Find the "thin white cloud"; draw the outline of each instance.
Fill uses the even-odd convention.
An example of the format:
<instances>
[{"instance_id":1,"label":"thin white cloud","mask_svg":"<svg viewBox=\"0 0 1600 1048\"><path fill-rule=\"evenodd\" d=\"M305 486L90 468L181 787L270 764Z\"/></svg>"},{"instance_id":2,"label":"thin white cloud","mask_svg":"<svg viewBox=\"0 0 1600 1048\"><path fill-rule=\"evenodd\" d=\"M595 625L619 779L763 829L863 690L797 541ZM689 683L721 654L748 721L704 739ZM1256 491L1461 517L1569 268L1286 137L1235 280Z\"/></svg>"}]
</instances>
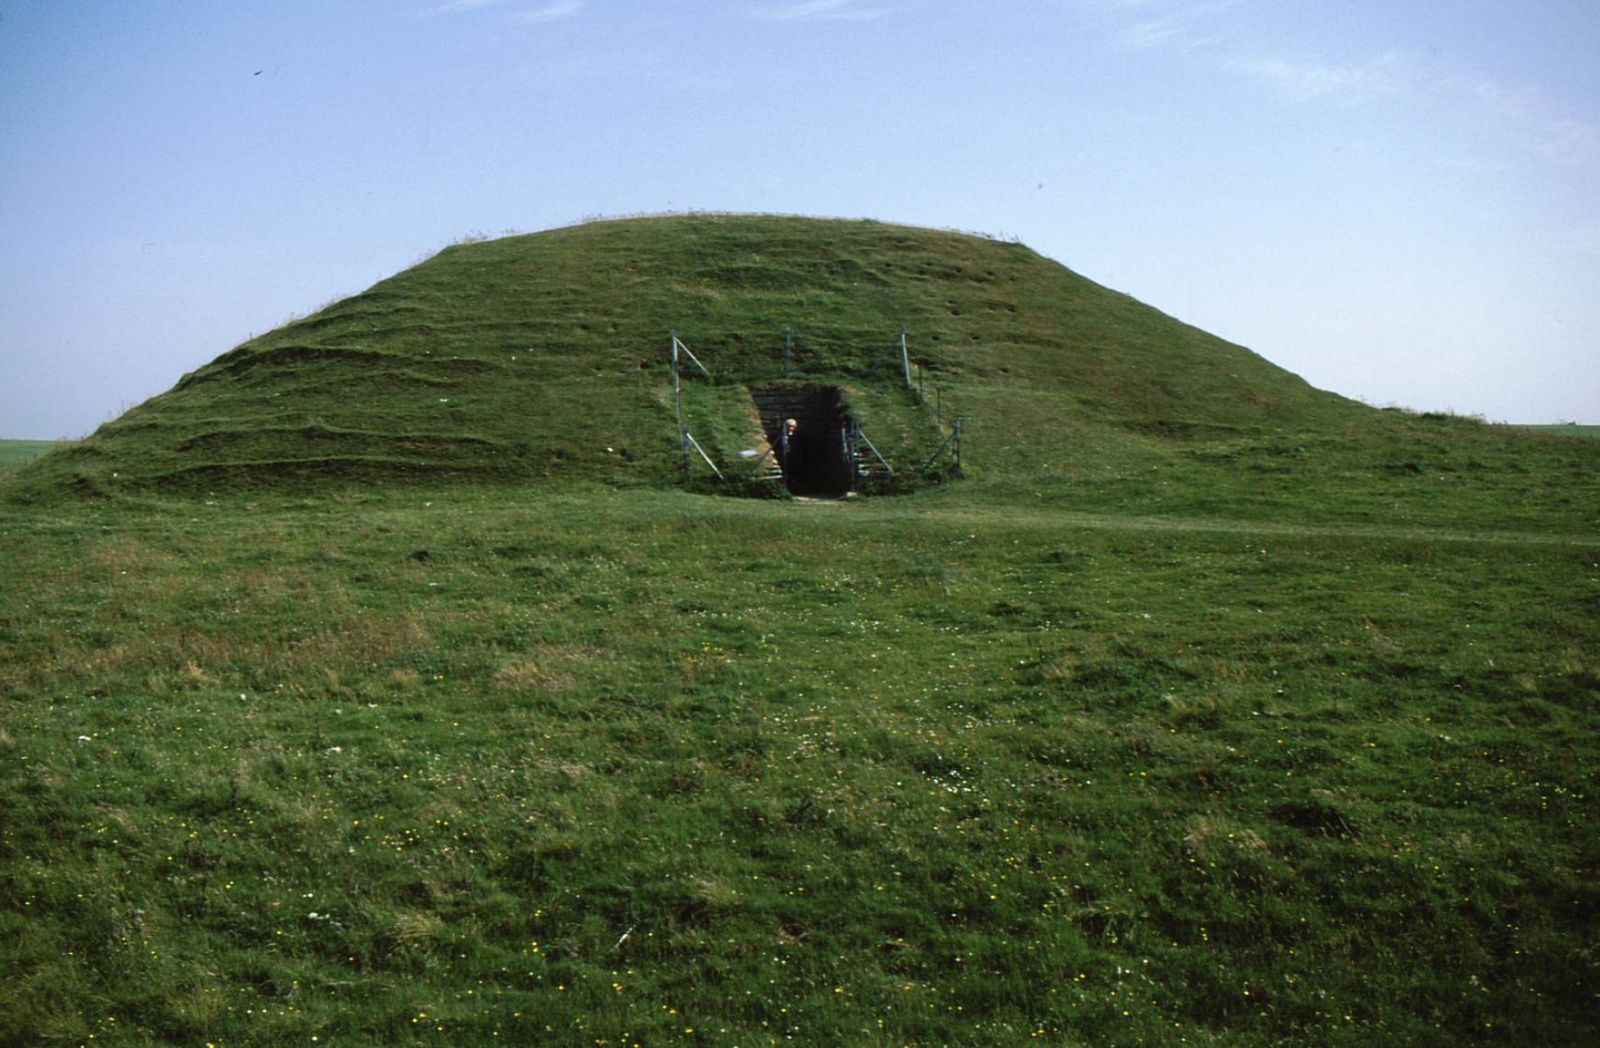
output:
<instances>
[{"instance_id":1,"label":"thin white cloud","mask_svg":"<svg viewBox=\"0 0 1600 1048\"><path fill-rule=\"evenodd\" d=\"M804 0L804 2L754 8L751 12L752 17L775 22L788 22L830 20L843 21L862 21L880 18L890 13L888 8L861 4L861 0Z\"/></svg>"},{"instance_id":2,"label":"thin white cloud","mask_svg":"<svg viewBox=\"0 0 1600 1048\"><path fill-rule=\"evenodd\" d=\"M1215 44L1221 39L1217 35L1196 32L1180 18L1160 18L1136 23L1121 30L1116 37L1116 44L1123 49L1134 51L1163 51L1186 54L1202 50Z\"/></svg>"},{"instance_id":3,"label":"thin white cloud","mask_svg":"<svg viewBox=\"0 0 1600 1048\"><path fill-rule=\"evenodd\" d=\"M1173 19L1161 19L1152 21L1143 21L1129 27L1122 31L1119 42L1124 46L1136 50L1153 50L1163 48L1183 39L1186 34L1182 26Z\"/></svg>"},{"instance_id":4,"label":"thin white cloud","mask_svg":"<svg viewBox=\"0 0 1600 1048\"><path fill-rule=\"evenodd\" d=\"M1077 9L1098 22L1112 45L1126 51L1189 54L1212 47L1222 39L1216 30L1221 16L1237 5L1238 0L1077 0Z\"/></svg>"},{"instance_id":5,"label":"thin white cloud","mask_svg":"<svg viewBox=\"0 0 1600 1048\"><path fill-rule=\"evenodd\" d=\"M1174 0L1076 0L1075 7L1080 10L1092 14L1120 15L1127 12L1158 7L1172 8Z\"/></svg>"},{"instance_id":6,"label":"thin white cloud","mask_svg":"<svg viewBox=\"0 0 1600 1048\"><path fill-rule=\"evenodd\" d=\"M1591 226L1560 231L1547 235L1547 242L1559 253L1578 257L1586 261L1600 260L1600 224Z\"/></svg>"},{"instance_id":7,"label":"thin white cloud","mask_svg":"<svg viewBox=\"0 0 1600 1048\"><path fill-rule=\"evenodd\" d=\"M1498 176L1504 174L1510 166L1502 159L1488 157L1478 153L1455 153L1438 156L1437 163L1449 171L1472 176Z\"/></svg>"},{"instance_id":8,"label":"thin white cloud","mask_svg":"<svg viewBox=\"0 0 1600 1048\"><path fill-rule=\"evenodd\" d=\"M1390 52L1362 66L1336 66L1310 61L1294 61L1277 58L1234 58L1225 62L1228 69L1255 79L1301 101L1326 101L1344 105L1361 105L1400 92L1399 71L1400 55Z\"/></svg>"},{"instance_id":9,"label":"thin white cloud","mask_svg":"<svg viewBox=\"0 0 1600 1048\"><path fill-rule=\"evenodd\" d=\"M586 0L550 0L544 4L530 7L506 14L505 21L517 24L530 24L556 20L574 15L584 7ZM497 7L506 7L517 0L453 0L424 13L430 16L441 16L462 14Z\"/></svg>"},{"instance_id":10,"label":"thin white cloud","mask_svg":"<svg viewBox=\"0 0 1600 1048\"><path fill-rule=\"evenodd\" d=\"M446 15L462 13L487 7L498 6L511 1L509 0L451 0L451 2L443 4L428 11L428 15Z\"/></svg>"},{"instance_id":11,"label":"thin white cloud","mask_svg":"<svg viewBox=\"0 0 1600 1048\"><path fill-rule=\"evenodd\" d=\"M1207 54L1211 64L1227 72L1249 78L1295 100L1355 105L1372 101L1400 91L1402 76L1400 56L1392 51L1362 65L1333 65L1310 59L1292 59L1250 53L1248 45L1241 47L1228 17L1240 4L1240 0L1078 0L1079 9L1096 14L1102 21L1109 42L1120 50L1175 55Z\"/></svg>"},{"instance_id":12,"label":"thin white cloud","mask_svg":"<svg viewBox=\"0 0 1600 1048\"><path fill-rule=\"evenodd\" d=\"M579 12L584 6L584 0L556 0L536 8L519 12L510 16L509 21L526 24L551 21L569 17Z\"/></svg>"},{"instance_id":13,"label":"thin white cloud","mask_svg":"<svg viewBox=\"0 0 1600 1048\"><path fill-rule=\"evenodd\" d=\"M1471 98L1500 125L1512 145L1554 161L1569 163L1589 163L1600 159L1600 129L1594 123L1561 113L1539 89L1533 87L1509 88L1494 81L1458 81Z\"/></svg>"}]
</instances>

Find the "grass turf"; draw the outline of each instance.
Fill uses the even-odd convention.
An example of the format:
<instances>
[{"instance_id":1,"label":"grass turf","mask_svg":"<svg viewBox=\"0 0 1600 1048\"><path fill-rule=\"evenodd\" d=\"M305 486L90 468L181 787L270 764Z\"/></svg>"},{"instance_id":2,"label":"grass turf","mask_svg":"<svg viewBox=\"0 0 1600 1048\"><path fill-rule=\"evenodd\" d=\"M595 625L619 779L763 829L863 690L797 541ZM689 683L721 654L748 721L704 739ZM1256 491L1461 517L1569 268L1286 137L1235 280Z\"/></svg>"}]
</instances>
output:
<instances>
[{"instance_id":1,"label":"grass turf","mask_svg":"<svg viewBox=\"0 0 1600 1048\"><path fill-rule=\"evenodd\" d=\"M1600 607L1600 546L1591 535L1088 512L1056 504L973 502L949 492L834 507L580 489L558 496L450 490L261 502L147 500L64 514L14 510L1 519L10 556L0 614L7 712L0 740L0 899L12 1000L0 1023L8 1043L431 1043L1010 1043L1033 1036L1057 1043L1581 1043L1593 1032L1595 611Z\"/></svg>"}]
</instances>

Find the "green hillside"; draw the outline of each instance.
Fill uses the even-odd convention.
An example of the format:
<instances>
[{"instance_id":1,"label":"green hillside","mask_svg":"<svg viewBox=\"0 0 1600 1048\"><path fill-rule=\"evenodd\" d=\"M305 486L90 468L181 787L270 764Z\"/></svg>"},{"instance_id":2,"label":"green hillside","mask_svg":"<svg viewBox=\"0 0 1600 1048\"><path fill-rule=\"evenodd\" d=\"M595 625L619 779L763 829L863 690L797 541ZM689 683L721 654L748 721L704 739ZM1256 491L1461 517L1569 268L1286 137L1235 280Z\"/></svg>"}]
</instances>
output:
<instances>
[{"instance_id":1,"label":"green hillside","mask_svg":"<svg viewBox=\"0 0 1600 1048\"><path fill-rule=\"evenodd\" d=\"M792 329L796 379L844 386L871 438L894 462L919 466L944 438L938 423L966 414L972 466L1004 473L1127 453L1149 436L1240 434L1332 423L1372 414L1228 344L1093 283L1015 243L873 222L754 216L695 215L598 222L531 235L458 245L359 294L237 347L34 471L35 483L91 490L158 485L204 488L381 480L588 478L622 485L675 483L681 469L670 395L668 333L674 330L712 372L690 380L689 424L719 462L760 441L745 390L783 375L785 331ZM905 328L922 400L905 394L898 339Z\"/></svg>"}]
</instances>

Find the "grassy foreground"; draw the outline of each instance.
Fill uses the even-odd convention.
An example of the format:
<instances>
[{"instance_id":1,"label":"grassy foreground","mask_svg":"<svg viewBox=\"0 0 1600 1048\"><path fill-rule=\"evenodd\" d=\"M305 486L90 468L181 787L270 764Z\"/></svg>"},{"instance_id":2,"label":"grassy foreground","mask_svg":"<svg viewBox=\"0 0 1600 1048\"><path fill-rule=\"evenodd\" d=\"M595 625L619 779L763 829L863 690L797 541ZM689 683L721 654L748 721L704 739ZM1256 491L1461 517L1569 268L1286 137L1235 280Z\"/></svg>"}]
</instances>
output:
<instances>
[{"instance_id":1,"label":"grassy foreground","mask_svg":"<svg viewBox=\"0 0 1600 1048\"><path fill-rule=\"evenodd\" d=\"M1198 493L1116 504L1098 487L1077 505L1057 487L957 486L900 499L811 506L647 491L450 488L408 492L124 500L0 509L0 964L8 975L0 1044L644 1044L1588 1044L1596 1035L1596 700L1600 690L1600 567L1590 462L1567 510L1468 515L1463 485L1433 481L1399 513L1338 522L1308 510L1207 512Z\"/></svg>"}]
</instances>

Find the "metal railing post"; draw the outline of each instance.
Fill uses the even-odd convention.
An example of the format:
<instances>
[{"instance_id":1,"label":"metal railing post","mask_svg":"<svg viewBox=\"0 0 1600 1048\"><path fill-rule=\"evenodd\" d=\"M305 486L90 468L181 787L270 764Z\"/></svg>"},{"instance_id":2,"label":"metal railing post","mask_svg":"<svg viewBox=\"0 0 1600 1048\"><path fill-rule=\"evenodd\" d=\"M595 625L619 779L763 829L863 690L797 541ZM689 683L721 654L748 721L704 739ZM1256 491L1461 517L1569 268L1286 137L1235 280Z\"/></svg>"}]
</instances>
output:
<instances>
[{"instance_id":1,"label":"metal railing post","mask_svg":"<svg viewBox=\"0 0 1600 1048\"><path fill-rule=\"evenodd\" d=\"M906 330L903 326L900 333L900 344L904 379L907 390L914 390L910 368Z\"/></svg>"}]
</instances>

